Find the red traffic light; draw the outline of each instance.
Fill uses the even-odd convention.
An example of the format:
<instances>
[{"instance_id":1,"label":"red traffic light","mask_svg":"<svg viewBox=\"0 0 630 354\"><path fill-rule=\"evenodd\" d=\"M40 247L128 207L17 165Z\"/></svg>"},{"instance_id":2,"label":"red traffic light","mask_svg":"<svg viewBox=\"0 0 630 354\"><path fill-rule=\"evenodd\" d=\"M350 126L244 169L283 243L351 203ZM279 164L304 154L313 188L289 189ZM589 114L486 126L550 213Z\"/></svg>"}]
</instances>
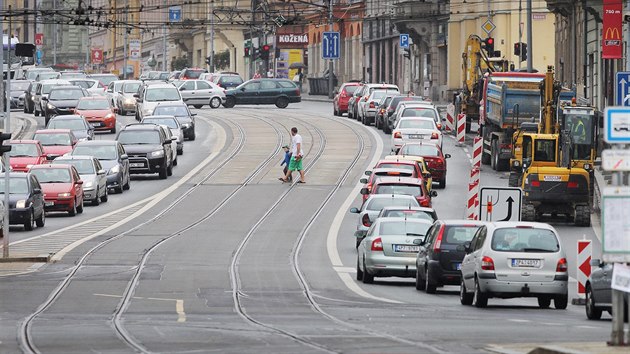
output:
<instances>
[{"instance_id":1,"label":"red traffic light","mask_svg":"<svg viewBox=\"0 0 630 354\"><path fill-rule=\"evenodd\" d=\"M264 51L268 51L270 50L270 46L268 45L263 45L262 50Z\"/></svg>"},{"instance_id":2,"label":"red traffic light","mask_svg":"<svg viewBox=\"0 0 630 354\"><path fill-rule=\"evenodd\" d=\"M487 38L486 42L488 45L492 45L494 43L494 39L492 38Z\"/></svg>"}]
</instances>

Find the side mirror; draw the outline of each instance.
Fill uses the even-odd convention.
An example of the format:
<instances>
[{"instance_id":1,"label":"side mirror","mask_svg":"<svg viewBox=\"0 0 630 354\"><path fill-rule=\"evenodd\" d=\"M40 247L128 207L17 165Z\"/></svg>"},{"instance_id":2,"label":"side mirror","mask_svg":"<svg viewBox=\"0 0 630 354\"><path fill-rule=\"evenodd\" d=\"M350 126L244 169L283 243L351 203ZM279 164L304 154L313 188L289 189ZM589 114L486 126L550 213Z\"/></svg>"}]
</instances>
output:
<instances>
[{"instance_id":1,"label":"side mirror","mask_svg":"<svg viewBox=\"0 0 630 354\"><path fill-rule=\"evenodd\" d=\"M354 207L350 209L350 213L354 213L356 214L360 213L360 210L358 208Z\"/></svg>"},{"instance_id":2,"label":"side mirror","mask_svg":"<svg viewBox=\"0 0 630 354\"><path fill-rule=\"evenodd\" d=\"M42 192L43 191L39 188L34 188L33 191L34 194L41 194Z\"/></svg>"},{"instance_id":3,"label":"side mirror","mask_svg":"<svg viewBox=\"0 0 630 354\"><path fill-rule=\"evenodd\" d=\"M176 136L171 136L171 141L177 141L178 139L178 137Z\"/></svg>"},{"instance_id":4,"label":"side mirror","mask_svg":"<svg viewBox=\"0 0 630 354\"><path fill-rule=\"evenodd\" d=\"M456 247L458 251L462 251L468 253L469 253L472 251L471 246L471 242L469 241L467 241L462 244Z\"/></svg>"},{"instance_id":5,"label":"side mirror","mask_svg":"<svg viewBox=\"0 0 630 354\"><path fill-rule=\"evenodd\" d=\"M139 99L140 97L138 93L134 93L133 96L134 98Z\"/></svg>"},{"instance_id":6,"label":"side mirror","mask_svg":"<svg viewBox=\"0 0 630 354\"><path fill-rule=\"evenodd\" d=\"M106 173L106 171L102 169L98 171L97 170L97 175L105 175Z\"/></svg>"},{"instance_id":7,"label":"side mirror","mask_svg":"<svg viewBox=\"0 0 630 354\"><path fill-rule=\"evenodd\" d=\"M451 158L451 156L452 155L448 154L443 155L445 156L445 159Z\"/></svg>"},{"instance_id":8,"label":"side mirror","mask_svg":"<svg viewBox=\"0 0 630 354\"><path fill-rule=\"evenodd\" d=\"M373 171L365 171L365 173L364 174L368 176L371 176L372 172Z\"/></svg>"},{"instance_id":9,"label":"side mirror","mask_svg":"<svg viewBox=\"0 0 630 354\"><path fill-rule=\"evenodd\" d=\"M121 159L124 160L128 159L128 155L127 154L123 154L122 156L121 154Z\"/></svg>"},{"instance_id":10,"label":"side mirror","mask_svg":"<svg viewBox=\"0 0 630 354\"><path fill-rule=\"evenodd\" d=\"M76 183L80 185L82 185L84 182L82 180L78 180Z\"/></svg>"},{"instance_id":11,"label":"side mirror","mask_svg":"<svg viewBox=\"0 0 630 354\"><path fill-rule=\"evenodd\" d=\"M360 193L362 195L369 195L370 193L371 192L367 189L369 188L361 188Z\"/></svg>"},{"instance_id":12,"label":"side mirror","mask_svg":"<svg viewBox=\"0 0 630 354\"><path fill-rule=\"evenodd\" d=\"M364 178L361 178L359 182L364 184L368 183L368 179Z\"/></svg>"},{"instance_id":13,"label":"side mirror","mask_svg":"<svg viewBox=\"0 0 630 354\"><path fill-rule=\"evenodd\" d=\"M41 100L45 102L49 101L48 100L48 98L46 97L41 97Z\"/></svg>"},{"instance_id":14,"label":"side mirror","mask_svg":"<svg viewBox=\"0 0 630 354\"><path fill-rule=\"evenodd\" d=\"M197 113L191 113L191 116L197 116Z\"/></svg>"},{"instance_id":15,"label":"side mirror","mask_svg":"<svg viewBox=\"0 0 630 354\"><path fill-rule=\"evenodd\" d=\"M51 161L55 159L55 158L59 156L60 155L58 155L48 154L50 155L46 155L46 159L49 161Z\"/></svg>"},{"instance_id":16,"label":"side mirror","mask_svg":"<svg viewBox=\"0 0 630 354\"><path fill-rule=\"evenodd\" d=\"M243 87L240 89L243 93L245 91L245 87Z\"/></svg>"},{"instance_id":17,"label":"side mirror","mask_svg":"<svg viewBox=\"0 0 630 354\"><path fill-rule=\"evenodd\" d=\"M428 179L432 177L431 173L426 173L422 175L424 176L423 177L428 180Z\"/></svg>"},{"instance_id":18,"label":"side mirror","mask_svg":"<svg viewBox=\"0 0 630 354\"><path fill-rule=\"evenodd\" d=\"M179 88L180 91L182 91L186 90L186 88L182 86L182 87Z\"/></svg>"},{"instance_id":19,"label":"side mirror","mask_svg":"<svg viewBox=\"0 0 630 354\"><path fill-rule=\"evenodd\" d=\"M117 107L113 107L113 111L116 115L119 111Z\"/></svg>"},{"instance_id":20,"label":"side mirror","mask_svg":"<svg viewBox=\"0 0 630 354\"><path fill-rule=\"evenodd\" d=\"M414 239L413 242L414 245L424 245L424 240L422 239Z\"/></svg>"},{"instance_id":21,"label":"side mirror","mask_svg":"<svg viewBox=\"0 0 630 354\"><path fill-rule=\"evenodd\" d=\"M438 195L437 191L432 190L430 193L430 196L433 197L437 197Z\"/></svg>"}]
</instances>

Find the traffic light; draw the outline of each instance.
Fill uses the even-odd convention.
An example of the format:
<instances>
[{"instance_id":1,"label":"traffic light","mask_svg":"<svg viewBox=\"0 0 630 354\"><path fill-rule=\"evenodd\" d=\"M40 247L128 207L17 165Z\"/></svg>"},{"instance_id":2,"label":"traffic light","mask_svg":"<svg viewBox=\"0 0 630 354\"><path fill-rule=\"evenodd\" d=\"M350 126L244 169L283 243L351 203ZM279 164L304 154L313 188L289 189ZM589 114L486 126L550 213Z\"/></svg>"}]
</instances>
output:
<instances>
[{"instance_id":1,"label":"traffic light","mask_svg":"<svg viewBox=\"0 0 630 354\"><path fill-rule=\"evenodd\" d=\"M249 57L250 55L250 49L249 47L245 47L244 50L244 55L245 57Z\"/></svg>"},{"instance_id":2,"label":"traffic light","mask_svg":"<svg viewBox=\"0 0 630 354\"><path fill-rule=\"evenodd\" d=\"M1 155L7 152L11 151L11 145L5 144L6 141L7 143L10 139L11 141L11 134L9 133L0 133L0 155Z\"/></svg>"},{"instance_id":3,"label":"traffic light","mask_svg":"<svg viewBox=\"0 0 630 354\"><path fill-rule=\"evenodd\" d=\"M259 59L261 54L260 49L261 48L255 47L254 50L253 54L254 60L255 60Z\"/></svg>"},{"instance_id":4,"label":"traffic light","mask_svg":"<svg viewBox=\"0 0 630 354\"><path fill-rule=\"evenodd\" d=\"M207 65L211 65L211 57L209 56L207 57L206 58L205 62Z\"/></svg>"},{"instance_id":5,"label":"traffic light","mask_svg":"<svg viewBox=\"0 0 630 354\"><path fill-rule=\"evenodd\" d=\"M270 45L264 44L266 45L263 45L260 51L260 58L263 60L267 60L269 59L270 49Z\"/></svg>"},{"instance_id":6,"label":"traffic light","mask_svg":"<svg viewBox=\"0 0 630 354\"><path fill-rule=\"evenodd\" d=\"M521 62L527 59L527 43L518 42L514 44L514 55L515 55L519 56Z\"/></svg>"},{"instance_id":7,"label":"traffic light","mask_svg":"<svg viewBox=\"0 0 630 354\"><path fill-rule=\"evenodd\" d=\"M494 38L492 37L487 37L489 38L485 38L484 41L483 40L485 46L484 47L485 49L488 54L493 55L494 53Z\"/></svg>"},{"instance_id":8,"label":"traffic light","mask_svg":"<svg viewBox=\"0 0 630 354\"><path fill-rule=\"evenodd\" d=\"M403 48L403 56L408 59L410 59L410 49L408 48Z\"/></svg>"}]
</instances>

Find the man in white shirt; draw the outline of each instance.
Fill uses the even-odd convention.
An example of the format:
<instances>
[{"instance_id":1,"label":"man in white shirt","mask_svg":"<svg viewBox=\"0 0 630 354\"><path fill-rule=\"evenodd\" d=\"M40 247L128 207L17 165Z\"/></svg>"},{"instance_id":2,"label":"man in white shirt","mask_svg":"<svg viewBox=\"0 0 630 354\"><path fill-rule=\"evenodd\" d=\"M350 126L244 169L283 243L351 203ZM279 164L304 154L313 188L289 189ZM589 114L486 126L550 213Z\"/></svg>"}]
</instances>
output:
<instances>
[{"instance_id":1,"label":"man in white shirt","mask_svg":"<svg viewBox=\"0 0 630 354\"><path fill-rule=\"evenodd\" d=\"M302 160L303 155L302 144L302 137L298 133L298 129L294 126L291 130L292 139L291 148L291 152L292 154L287 173L282 180L284 182L288 182L291 176L293 171L299 171L300 175L300 181L297 183L306 183L303 169Z\"/></svg>"}]
</instances>

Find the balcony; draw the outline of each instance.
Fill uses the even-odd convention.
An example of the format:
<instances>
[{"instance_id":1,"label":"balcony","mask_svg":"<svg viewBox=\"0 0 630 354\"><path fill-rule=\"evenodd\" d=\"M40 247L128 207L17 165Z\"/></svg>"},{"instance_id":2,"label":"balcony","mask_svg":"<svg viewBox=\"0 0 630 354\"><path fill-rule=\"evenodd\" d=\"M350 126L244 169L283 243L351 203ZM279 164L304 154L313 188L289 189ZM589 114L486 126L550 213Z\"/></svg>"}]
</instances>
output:
<instances>
[{"instance_id":1,"label":"balcony","mask_svg":"<svg viewBox=\"0 0 630 354\"><path fill-rule=\"evenodd\" d=\"M429 1L407 0L399 0L393 2L394 8L392 19L395 21L406 21L421 22L432 21L443 15L448 15L448 2L442 1Z\"/></svg>"}]
</instances>

